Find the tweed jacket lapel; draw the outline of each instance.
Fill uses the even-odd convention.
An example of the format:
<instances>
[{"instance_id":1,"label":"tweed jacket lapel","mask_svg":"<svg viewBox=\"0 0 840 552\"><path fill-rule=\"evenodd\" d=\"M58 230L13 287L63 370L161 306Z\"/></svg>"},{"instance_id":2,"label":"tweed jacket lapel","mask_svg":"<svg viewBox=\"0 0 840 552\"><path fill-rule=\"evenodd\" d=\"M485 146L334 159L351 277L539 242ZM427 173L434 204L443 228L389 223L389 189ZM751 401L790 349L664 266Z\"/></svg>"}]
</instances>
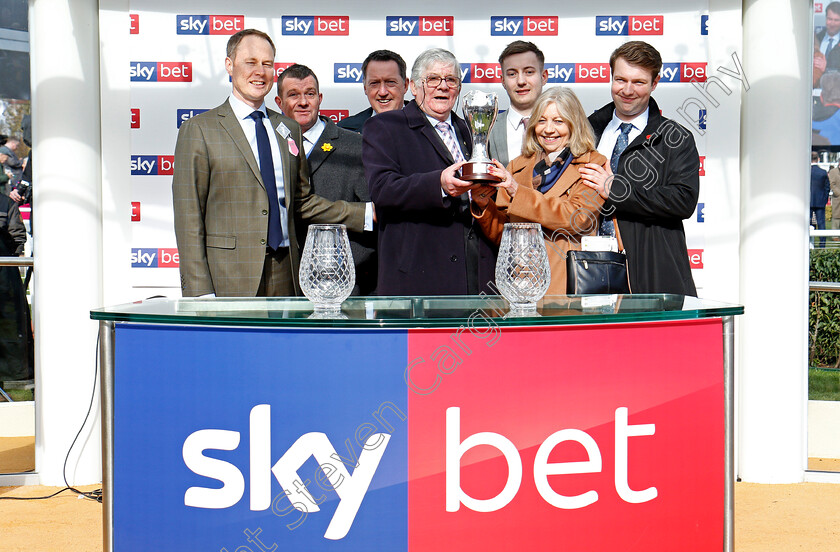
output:
<instances>
[{"instance_id":1,"label":"tweed jacket lapel","mask_svg":"<svg viewBox=\"0 0 840 552\"><path fill-rule=\"evenodd\" d=\"M264 185L258 163L249 144L240 124L235 115L230 105L229 101L225 101L220 107L218 112L220 124L227 132L245 160L251 169L255 177L264 189Z\"/></svg>"},{"instance_id":2,"label":"tweed jacket lapel","mask_svg":"<svg viewBox=\"0 0 840 552\"><path fill-rule=\"evenodd\" d=\"M269 115L269 119L274 130L280 153L283 172L285 201L286 207L291 212L294 195L291 185L292 180L291 167L292 164L289 140L295 138L291 132L289 126L284 123L281 115L271 110L267 110ZM285 137L277 130L281 123L290 131ZM299 140L294 140L295 148L299 150L302 146L302 141L298 135Z\"/></svg>"}]
</instances>

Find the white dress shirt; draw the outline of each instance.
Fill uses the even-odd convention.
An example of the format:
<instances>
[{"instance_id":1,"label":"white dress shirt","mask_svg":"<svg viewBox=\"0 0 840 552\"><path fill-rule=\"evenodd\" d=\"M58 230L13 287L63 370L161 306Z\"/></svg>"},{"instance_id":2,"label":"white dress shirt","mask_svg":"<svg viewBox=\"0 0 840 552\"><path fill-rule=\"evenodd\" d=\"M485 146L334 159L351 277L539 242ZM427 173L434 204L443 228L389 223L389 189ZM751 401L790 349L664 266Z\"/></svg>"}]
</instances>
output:
<instances>
[{"instance_id":1,"label":"white dress shirt","mask_svg":"<svg viewBox=\"0 0 840 552\"><path fill-rule=\"evenodd\" d=\"M598 152L599 152L610 160L618 138L620 134L620 125L625 122L618 118L614 111L612 119L605 128L597 147ZM641 134L642 130L646 127L648 120L648 109L646 109L629 123L633 125L628 136L628 146L637 137Z\"/></svg>"},{"instance_id":2,"label":"white dress shirt","mask_svg":"<svg viewBox=\"0 0 840 552\"><path fill-rule=\"evenodd\" d=\"M276 133L268 117L267 111L264 102L259 109L264 115L262 122L266 128L270 143L275 175L278 200L280 208L280 215L283 237L279 247L289 247L288 218L287 210L284 206L285 192L282 159ZM255 110L231 94L229 98L229 102L250 146L255 159L259 165L259 156L257 143L255 122L250 116Z\"/></svg>"},{"instance_id":3,"label":"white dress shirt","mask_svg":"<svg viewBox=\"0 0 840 552\"><path fill-rule=\"evenodd\" d=\"M830 50L828 46L831 39L831 49L837 46L840 41L840 33L830 37L827 31L824 37L820 44L820 51L826 56Z\"/></svg>"},{"instance_id":4,"label":"white dress shirt","mask_svg":"<svg viewBox=\"0 0 840 552\"><path fill-rule=\"evenodd\" d=\"M303 144L306 157L308 158L314 145L317 143L326 126L325 122L319 118L318 118L315 123L310 129L303 133L304 142Z\"/></svg>"},{"instance_id":5,"label":"white dress shirt","mask_svg":"<svg viewBox=\"0 0 840 552\"><path fill-rule=\"evenodd\" d=\"M522 147L525 129L523 125L523 118L531 114L524 115L520 113L512 107L508 110L506 120L507 124L506 129L506 133L508 152L508 160L512 160L522 155Z\"/></svg>"}]
</instances>

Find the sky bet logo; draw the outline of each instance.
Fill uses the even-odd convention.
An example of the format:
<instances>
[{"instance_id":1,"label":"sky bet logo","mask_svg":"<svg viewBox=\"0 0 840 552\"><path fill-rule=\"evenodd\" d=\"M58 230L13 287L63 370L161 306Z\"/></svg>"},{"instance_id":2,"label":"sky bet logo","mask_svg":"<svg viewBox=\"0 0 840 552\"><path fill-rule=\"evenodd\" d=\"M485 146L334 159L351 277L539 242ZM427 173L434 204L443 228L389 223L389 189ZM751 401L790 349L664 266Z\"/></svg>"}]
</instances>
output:
<instances>
[{"instance_id":1,"label":"sky bet logo","mask_svg":"<svg viewBox=\"0 0 840 552\"><path fill-rule=\"evenodd\" d=\"M460 68L461 72L461 78L463 83L502 83L502 73L500 63L462 63Z\"/></svg>"},{"instance_id":2,"label":"sky bet logo","mask_svg":"<svg viewBox=\"0 0 840 552\"><path fill-rule=\"evenodd\" d=\"M525 17L495 16L490 21L492 36L558 36L558 16L529 16Z\"/></svg>"},{"instance_id":3,"label":"sky bet logo","mask_svg":"<svg viewBox=\"0 0 840 552\"><path fill-rule=\"evenodd\" d=\"M232 35L239 31L244 30L244 15L176 15L176 30L177 34L190 35Z\"/></svg>"},{"instance_id":4,"label":"sky bet logo","mask_svg":"<svg viewBox=\"0 0 840 552\"><path fill-rule=\"evenodd\" d=\"M663 63L662 69L660 75L660 82L665 83L692 82L706 82L706 68L707 64L705 62L689 63L675 63Z\"/></svg>"},{"instance_id":5,"label":"sky bet logo","mask_svg":"<svg viewBox=\"0 0 840 552\"><path fill-rule=\"evenodd\" d=\"M386 35L393 36L453 36L454 32L454 18L451 16L424 16L420 17L400 16L386 16Z\"/></svg>"},{"instance_id":6,"label":"sky bet logo","mask_svg":"<svg viewBox=\"0 0 840 552\"><path fill-rule=\"evenodd\" d=\"M362 74L361 63L334 63L334 83L362 83Z\"/></svg>"},{"instance_id":7,"label":"sky bet logo","mask_svg":"<svg viewBox=\"0 0 840 552\"><path fill-rule=\"evenodd\" d=\"M545 68L548 72L548 83L606 83L610 82L610 68L608 63L546 63Z\"/></svg>"},{"instance_id":8,"label":"sky bet logo","mask_svg":"<svg viewBox=\"0 0 840 552\"><path fill-rule=\"evenodd\" d=\"M349 116L349 110L345 109L344 110L338 109L333 110L329 109L320 109L319 113L324 116L333 121L331 122L337 123Z\"/></svg>"},{"instance_id":9,"label":"sky bet logo","mask_svg":"<svg viewBox=\"0 0 840 552\"><path fill-rule=\"evenodd\" d=\"M664 19L663 15L639 16L596 16L595 27L595 35L602 35L619 36L656 35L663 35Z\"/></svg>"},{"instance_id":10,"label":"sky bet logo","mask_svg":"<svg viewBox=\"0 0 840 552\"><path fill-rule=\"evenodd\" d=\"M192 82L192 62L131 62L130 69L130 80L133 82Z\"/></svg>"},{"instance_id":11,"label":"sky bet logo","mask_svg":"<svg viewBox=\"0 0 840 552\"><path fill-rule=\"evenodd\" d=\"M152 155L131 155L131 175L143 176L154 175L172 175L174 166L174 156L170 155L162 155L158 156Z\"/></svg>"},{"instance_id":12,"label":"sky bet logo","mask_svg":"<svg viewBox=\"0 0 840 552\"><path fill-rule=\"evenodd\" d=\"M207 109L177 109L177 129L186 121L194 116L207 111Z\"/></svg>"},{"instance_id":13,"label":"sky bet logo","mask_svg":"<svg viewBox=\"0 0 840 552\"><path fill-rule=\"evenodd\" d=\"M131 253L131 263L132 268L179 268L179 256L177 248L132 248Z\"/></svg>"},{"instance_id":14,"label":"sky bet logo","mask_svg":"<svg viewBox=\"0 0 840 552\"><path fill-rule=\"evenodd\" d=\"M282 16L281 20L282 32L283 35L349 35L349 16Z\"/></svg>"},{"instance_id":15,"label":"sky bet logo","mask_svg":"<svg viewBox=\"0 0 840 552\"><path fill-rule=\"evenodd\" d=\"M131 108L130 110L131 114L130 119L130 129L140 129L140 108Z\"/></svg>"}]
</instances>

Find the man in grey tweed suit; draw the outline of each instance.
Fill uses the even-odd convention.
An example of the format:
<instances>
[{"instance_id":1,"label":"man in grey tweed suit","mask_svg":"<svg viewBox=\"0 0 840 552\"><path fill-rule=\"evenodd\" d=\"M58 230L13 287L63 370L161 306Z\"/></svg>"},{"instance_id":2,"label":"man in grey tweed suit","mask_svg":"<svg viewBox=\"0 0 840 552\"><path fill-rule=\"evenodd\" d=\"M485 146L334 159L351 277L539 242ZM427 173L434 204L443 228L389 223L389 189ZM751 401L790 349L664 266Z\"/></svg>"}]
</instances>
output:
<instances>
[{"instance_id":1,"label":"man in grey tweed suit","mask_svg":"<svg viewBox=\"0 0 840 552\"><path fill-rule=\"evenodd\" d=\"M275 101L282 113L292 118L299 124L303 134L303 144L310 172L310 182L314 193L331 201L344 200L350 202L369 202L370 198L361 158L362 150L362 138L360 134L339 127L328 118L320 115L321 95L317 75L306 65L295 64L288 67L278 76ZM348 232L356 271L356 284L353 295L371 295L376 286L377 262L375 246L377 236L372 232Z\"/></svg>"},{"instance_id":2,"label":"man in grey tweed suit","mask_svg":"<svg viewBox=\"0 0 840 552\"><path fill-rule=\"evenodd\" d=\"M329 201L312 193L299 125L291 119L266 109L264 99L273 86L275 47L269 36L261 31L246 29L230 37L225 64L232 81L232 93L222 105L190 119L181 125L176 145L173 184L173 200L176 238L179 251L182 292L184 296L260 296L299 295L298 271L300 250L294 221L298 218L309 222L344 223L350 230L363 231L366 210L363 205ZM260 159L268 159L272 167L261 167Z\"/></svg>"}]
</instances>

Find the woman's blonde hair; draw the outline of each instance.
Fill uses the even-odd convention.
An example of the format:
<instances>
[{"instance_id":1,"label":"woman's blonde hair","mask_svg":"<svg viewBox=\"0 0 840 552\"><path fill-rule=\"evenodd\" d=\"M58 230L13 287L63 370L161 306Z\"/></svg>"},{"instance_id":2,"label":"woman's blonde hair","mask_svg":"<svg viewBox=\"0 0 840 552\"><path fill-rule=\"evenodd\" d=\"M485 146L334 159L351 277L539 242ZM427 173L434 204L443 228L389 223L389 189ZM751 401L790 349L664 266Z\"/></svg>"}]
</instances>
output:
<instances>
[{"instance_id":1,"label":"woman's blonde hair","mask_svg":"<svg viewBox=\"0 0 840 552\"><path fill-rule=\"evenodd\" d=\"M536 137L536 126L542 116L549 105L555 105L561 117L569 128L570 135L568 145L573 156L577 157L595 149L594 135L579 99L572 90L566 87L559 86L546 89L538 98L532 112L523 142L523 155L528 156L534 155L543 151Z\"/></svg>"}]
</instances>

